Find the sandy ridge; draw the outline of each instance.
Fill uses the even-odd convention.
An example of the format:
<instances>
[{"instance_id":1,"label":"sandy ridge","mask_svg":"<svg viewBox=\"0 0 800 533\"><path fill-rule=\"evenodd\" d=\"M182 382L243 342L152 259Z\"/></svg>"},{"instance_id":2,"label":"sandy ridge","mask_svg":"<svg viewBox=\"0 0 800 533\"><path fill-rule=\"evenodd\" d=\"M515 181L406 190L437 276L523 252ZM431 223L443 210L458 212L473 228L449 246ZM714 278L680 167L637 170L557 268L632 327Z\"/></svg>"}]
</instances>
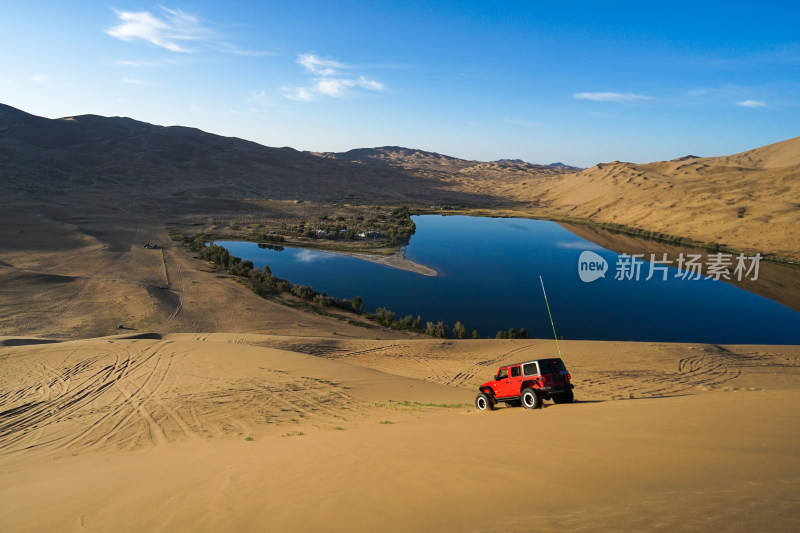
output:
<instances>
[{"instance_id":1,"label":"sandy ridge","mask_svg":"<svg viewBox=\"0 0 800 533\"><path fill-rule=\"evenodd\" d=\"M794 407L799 400L800 347L567 342L561 346L576 382L578 404L545 406L540 412L508 407L484 414L462 404L474 396L473 383L492 373L496 364L548 352L553 348L548 341L501 341L363 340L245 334L173 334L90 339L57 343L0 347L0 520L14 531L53 529L132 530L213 531L223 529L375 530L529 531L531 523L559 521L569 530L708 528L730 531L758 527L766 517L776 530L789 531L798 525L800 462L796 447L800 434ZM501 491L509 512L498 514L494 491ZM324 349L316 355L303 354L316 345Z\"/></svg>"}]
</instances>

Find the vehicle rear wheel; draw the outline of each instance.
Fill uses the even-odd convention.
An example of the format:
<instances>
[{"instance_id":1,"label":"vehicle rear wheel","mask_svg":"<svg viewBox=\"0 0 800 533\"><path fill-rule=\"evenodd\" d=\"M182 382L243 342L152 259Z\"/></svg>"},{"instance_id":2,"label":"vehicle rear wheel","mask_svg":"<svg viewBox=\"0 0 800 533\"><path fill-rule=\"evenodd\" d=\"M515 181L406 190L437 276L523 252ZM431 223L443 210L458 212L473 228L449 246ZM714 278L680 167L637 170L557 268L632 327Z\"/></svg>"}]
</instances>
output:
<instances>
[{"instance_id":1,"label":"vehicle rear wheel","mask_svg":"<svg viewBox=\"0 0 800 533\"><path fill-rule=\"evenodd\" d=\"M522 406L528 409L539 409L542 405L542 398L534 389L530 388L525 388L521 394L521 398Z\"/></svg>"},{"instance_id":2,"label":"vehicle rear wheel","mask_svg":"<svg viewBox=\"0 0 800 533\"><path fill-rule=\"evenodd\" d=\"M553 397L554 403L558 404L565 403L573 403L574 397L573 391L568 391L563 394L559 395Z\"/></svg>"},{"instance_id":3,"label":"vehicle rear wheel","mask_svg":"<svg viewBox=\"0 0 800 533\"><path fill-rule=\"evenodd\" d=\"M494 409L494 400L488 395L484 393L479 393L476 397L475 401L475 405L477 409L481 411L492 410Z\"/></svg>"}]
</instances>

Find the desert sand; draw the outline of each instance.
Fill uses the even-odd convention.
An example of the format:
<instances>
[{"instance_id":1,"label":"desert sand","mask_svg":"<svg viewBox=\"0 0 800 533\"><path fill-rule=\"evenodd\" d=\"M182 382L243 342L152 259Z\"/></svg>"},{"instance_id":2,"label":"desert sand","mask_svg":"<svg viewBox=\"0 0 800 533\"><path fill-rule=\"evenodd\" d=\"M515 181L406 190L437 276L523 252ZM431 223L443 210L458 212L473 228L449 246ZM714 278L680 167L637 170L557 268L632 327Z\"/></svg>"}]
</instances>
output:
<instances>
[{"instance_id":1,"label":"desert sand","mask_svg":"<svg viewBox=\"0 0 800 533\"><path fill-rule=\"evenodd\" d=\"M615 223L798 258L797 166L800 156L797 139L725 158L695 158L642 165L612 163L578 173L513 163L476 163L405 149L367 150L382 166L378 171L362 161L354 172L345 159L331 166L289 149L271 149L182 129L151 129L127 119L107 119L130 127L130 138L106 140L102 116L49 122L0 109L9 157L2 162L8 202L0 214L0 523L3 531L521 531L797 531L800 527L800 347L568 341L559 345L576 387L574 404L477 412L472 405L477 385L491 378L498 365L558 354L553 340L444 340L385 329L343 310L330 317L298 310L281 295L266 300L169 239L167 227L177 221L187 227L230 227L252 218L299 219L295 212L334 204L339 211L359 202L429 206L454 203L487 211ZM795 266L766 269L760 285L747 288L795 306L800 289ZM622 236L602 245L630 248L637 244ZM218 172L249 161L222 184ZM150 142L171 148L163 153L140 150ZM584 236L600 240L590 227L580 226Z\"/></svg>"},{"instance_id":2,"label":"desert sand","mask_svg":"<svg viewBox=\"0 0 800 533\"><path fill-rule=\"evenodd\" d=\"M800 197L800 136L785 141L725 157L681 157L671 161L637 164L616 161L598 165L579 173L567 174L536 185L537 195L550 211L604 223L615 223L689 238L705 243L716 243L750 251L762 251L800 260L800 250L796 236L800 227L800 208L796 200Z\"/></svg>"},{"instance_id":3,"label":"desert sand","mask_svg":"<svg viewBox=\"0 0 800 533\"><path fill-rule=\"evenodd\" d=\"M548 401L540 411L501 407L481 414L471 406L475 384L489 377L497 363L549 355L556 347L549 341L344 340L246 334L143 334L44 344L19 338L2 340L2 425L0 429L0 518L11 531L218 531L222 530L347 531L538 531L556 523L564 530L758 530L767 522L773 530L791 531L800 523L800 456L797 451L800 347L724 346L565 342L561 346L576 383L577 404L557 406Z\"/></svg>"}]
</instances>

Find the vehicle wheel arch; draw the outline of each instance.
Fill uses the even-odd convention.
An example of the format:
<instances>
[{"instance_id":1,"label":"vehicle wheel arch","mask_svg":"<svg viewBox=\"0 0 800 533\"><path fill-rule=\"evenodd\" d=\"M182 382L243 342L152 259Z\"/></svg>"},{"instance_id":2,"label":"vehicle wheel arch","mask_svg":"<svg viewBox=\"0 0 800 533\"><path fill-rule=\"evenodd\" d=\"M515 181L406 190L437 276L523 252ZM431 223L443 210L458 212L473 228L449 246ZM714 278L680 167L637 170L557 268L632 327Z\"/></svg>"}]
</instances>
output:
<instances>
[{"instance_id":1,"label":"vehicle wheel arch","mask_svg":"<svg viewBox=\"0 0 800 533\"><path fill-rule=\"evenodd\" d=\"M487 386L481 386L483 387L479 387L479 392L481 392L490 396L493 400L495 397L494 391L491 387Z\"/></svg>"}]
</instances>

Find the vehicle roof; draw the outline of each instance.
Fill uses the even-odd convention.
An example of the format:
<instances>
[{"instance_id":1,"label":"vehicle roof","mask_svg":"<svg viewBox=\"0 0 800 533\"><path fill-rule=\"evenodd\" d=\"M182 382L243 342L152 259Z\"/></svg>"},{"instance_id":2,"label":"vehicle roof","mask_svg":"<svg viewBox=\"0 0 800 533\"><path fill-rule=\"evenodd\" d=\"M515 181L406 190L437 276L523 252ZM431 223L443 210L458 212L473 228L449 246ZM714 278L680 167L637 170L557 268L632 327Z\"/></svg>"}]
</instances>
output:
<instances>
[{"instance_id":1,"label":"vehicle roof","mask_svg":"<svg viewBox=\"0 0 800 533\"><path fill-rule=\"evenodd\" d=\"M521 365L533 362L545 361L556 360L560 360L560 357L545 357L541 358L529 360L521 362L513 363L502 365L498 368L502 368L514 366Z\"/></svg>"}]
</instances>

